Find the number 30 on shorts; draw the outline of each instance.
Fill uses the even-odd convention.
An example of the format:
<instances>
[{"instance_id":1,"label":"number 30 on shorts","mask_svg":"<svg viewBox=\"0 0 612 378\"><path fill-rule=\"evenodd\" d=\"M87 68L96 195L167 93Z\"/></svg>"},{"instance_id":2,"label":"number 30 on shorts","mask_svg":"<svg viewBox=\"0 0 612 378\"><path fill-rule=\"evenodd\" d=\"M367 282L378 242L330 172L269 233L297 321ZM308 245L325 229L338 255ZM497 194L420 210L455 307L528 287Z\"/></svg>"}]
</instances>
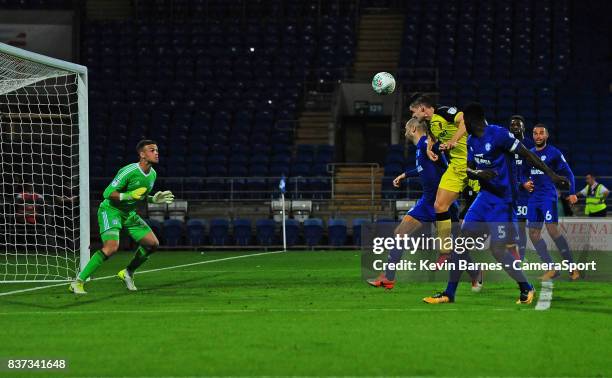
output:
<instances>
[{"instance_id":1,"label":"number 30 on shorts","mask_svg":"<svg viewBox=\"0 0 612 378\"><path fill-rule=\"evenodd\" d=\"M527 214L527 206L517 206L516 209L516 215L519 216L526 216Z\"/></svg>"}]
</instances>

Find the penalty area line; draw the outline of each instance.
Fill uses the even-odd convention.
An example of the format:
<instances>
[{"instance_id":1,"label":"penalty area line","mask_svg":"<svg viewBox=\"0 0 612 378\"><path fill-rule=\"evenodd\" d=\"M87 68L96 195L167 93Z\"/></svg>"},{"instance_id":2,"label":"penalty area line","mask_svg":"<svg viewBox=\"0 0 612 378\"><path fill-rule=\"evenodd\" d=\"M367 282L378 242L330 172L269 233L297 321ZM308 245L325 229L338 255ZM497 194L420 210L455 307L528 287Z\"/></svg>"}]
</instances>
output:
<instances>
[{"instance_id":1,"label":"penalty area line","mask_svg":"<svg viewBox=\"0 0 612 378\"><path fill-rule=\"evenodd\" d=\"M270 252L265 252L235 256L213 260L209 260L172 266L147 270L139 271L138 275L155 272L186 267L233 260L251 257L274 254L285 253L285 251L268 251ZM70 280L62 283L40 286L31 288L23 289L0 293L0 297L15 294L34 291L66 285ZM104 280L116 277L116 274L92 279L94 281Z\"/></svg>"},{"instance_id":2,"label":"penalty area line","mask_svg":"<svg viewBox=\"0 0 612 378\"><path fill-rule=\"evenodd\" d=\"M553 281L543 281L541 284L541 292L538 298L537 304L534 309L540 311L547 310L550 308L553 296Z\"/></svg>"}]
</instances>

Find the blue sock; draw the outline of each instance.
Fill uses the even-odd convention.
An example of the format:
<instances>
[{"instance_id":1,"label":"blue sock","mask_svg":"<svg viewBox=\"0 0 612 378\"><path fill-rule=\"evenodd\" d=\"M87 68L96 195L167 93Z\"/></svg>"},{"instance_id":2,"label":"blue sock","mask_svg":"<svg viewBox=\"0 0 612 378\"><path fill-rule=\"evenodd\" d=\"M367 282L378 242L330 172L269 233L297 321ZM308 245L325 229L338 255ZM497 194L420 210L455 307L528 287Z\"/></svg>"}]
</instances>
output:
<instances>
[{"instance_id":1,"label":"blue sock","mask_svg":"<svg viewBox=\"0 0 612 378\"><path fill-rule=\"evenodd\" d=\"M519 282L518 285L520 290L523 291L529 291L533 289L533 286L528 282Z\"/></svg>"},{"instance_id":2,"label":"blue sock","mask_svg":"<svg viewBox=\"0 0 612 378\"><path fill-rule=\"evenodd\" d=\"M392 263L396 264L400 261L402 254L403 251L399 249L395 248L389 252L388 261L388 263ZM387 269L385 273L385 277L389 280L393 281L395 279L396 271L395 269L392 270L388 268Z\"/></svg>"},{"instance_id":3,"label":"blue sock","mask_svg":"<svg viewBox=\"0 0 612 378\"><path fill-rule=\"evenodd\" d=\"M518 227L519 231L519 243L518 241L519 251L521 261L524 261L525 257L527 240L526 228L525 227L525 222L521 222Z\"/></svg>"},{"instance_id":4,"label":"blue sock","mask_svg":"<svg viewBox=\"0 0 612 378\"><path fill-rule=\"evenodd\" d=\"M458 284L458 282L450 282L450 280L447 284L447 286L444 292L449 298L454 299L456 291Z\"/></svg>"},{"instance_id":5,"label":"blue sock","mask_svg":"<svg viewBox=\"0 0 612 378\"><path fill-rule=\"evenodd\" d=\"M568 243L566 239L563 235L562 235L557 238L553 240L564 260L568 260L569 264L574 262L573 256L570 250Z\"/></svg>"},{"instance_id":6,"label":"blue sock","mask_svg":"<svg viewBox=\"0 0 612 378\"><path fill-rule=\"evenodd\" d=\"M467 261L468 264L473 264L474 262L470 254L467 251L463 253L460 258ZM470 276L472 280L476 280L478 278L480 271L478 270L467 270L467 271Z\"/></svg>"},{"instance_id":7,"label":"blue sock","mask_svg":"<svg viewBox=\"0 0 612 378\"><path fill-rule=\"evenodd\" d=\"M514 256L510 253L505 250L505 246L502 245L496 248L493 253L495 258L498 262L502 263L503 268L509 276L517 282L521 290L527 289L531 287L526 277L521 269L515 269L513 263L516 261Z\"/></svg>"},{"instance_id":8,"label":"blue sock","mask_svg":"<svg viewBox=\"0 0 612 378\"><path fill-rule=\"evenodd\" d=\"M451 255L448 261L453 264L451 265L454 267L449 270L449 278L445 292L450 298L454 298L456 291L462 272L458 267L459 261L462 258L456 253L451 251Z\"/></svg>"},{"instance_id":9,"label":"blue sock","mask_svg":"<svg viewBox=\"0 0 612 378\"><path fill-rule=\"evenodd\" d=\"M534 246L541 260L546 263L551 263L553 262L552 258L548 252L547 248L546 243L544 239L540 239L534 243Z\"/></svg>"}]
</instances>

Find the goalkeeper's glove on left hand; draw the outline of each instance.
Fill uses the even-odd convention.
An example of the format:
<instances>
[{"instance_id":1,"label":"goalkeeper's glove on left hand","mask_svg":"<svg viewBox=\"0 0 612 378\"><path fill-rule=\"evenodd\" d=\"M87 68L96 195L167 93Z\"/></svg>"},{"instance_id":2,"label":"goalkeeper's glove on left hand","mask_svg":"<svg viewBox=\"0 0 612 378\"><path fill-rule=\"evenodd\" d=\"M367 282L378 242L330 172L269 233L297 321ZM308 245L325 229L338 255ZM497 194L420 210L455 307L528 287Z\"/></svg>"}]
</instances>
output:
<instances>
[{"instance_id":1,"label":"goalkeeper's glove on left hand","mask_svg":"<svg viewBox=\"0 0 612 378\"><path fill-rule=\"evenodd\" d=\"M174 200L174 196L171 191L158 191L152 198L152 202L156 204L165 204L163 203L169 204L173 202Z\"/></svg>"}]
</instances>

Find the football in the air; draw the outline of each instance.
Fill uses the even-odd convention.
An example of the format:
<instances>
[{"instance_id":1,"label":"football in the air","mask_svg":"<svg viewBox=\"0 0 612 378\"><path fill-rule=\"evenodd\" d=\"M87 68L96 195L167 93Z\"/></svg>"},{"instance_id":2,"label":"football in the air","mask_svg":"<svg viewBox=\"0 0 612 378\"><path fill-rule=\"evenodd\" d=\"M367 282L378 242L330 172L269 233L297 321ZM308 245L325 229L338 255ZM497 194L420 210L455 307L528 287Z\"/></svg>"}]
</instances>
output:
<instances>
[{"instance_id":1,"label":"football in the air","mask_svg":"<svg viewBox=\"0 0 612 378\"><path fill-rule=\"evenodd\" d=\"M373 77L372 82L372 87L375 92L379 94L386 95L394 92L396 83L394 77L390 73L384 72L379 72Z\"/></svg>"}]
</instances>

